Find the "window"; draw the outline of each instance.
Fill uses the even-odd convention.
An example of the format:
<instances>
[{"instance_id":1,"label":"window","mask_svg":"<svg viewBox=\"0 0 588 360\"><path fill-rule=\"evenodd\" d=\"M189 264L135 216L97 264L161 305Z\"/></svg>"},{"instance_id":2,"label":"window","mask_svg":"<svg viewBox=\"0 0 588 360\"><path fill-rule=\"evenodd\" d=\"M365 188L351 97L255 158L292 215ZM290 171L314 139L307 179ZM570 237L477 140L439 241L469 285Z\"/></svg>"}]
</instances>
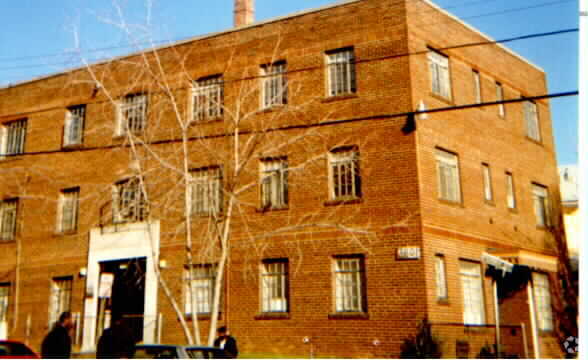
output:
<instances>
[{"instance_id":1,"label":"window","mask_svg":"<svg viewBox=\"0 0 588 360\"><path fill-rule=\"evenodd\" d=\"M287 104L287 87L286 66L286 62L283 61L261 66L262 84L262 108L269 108L274 106Z\"/></svg>"},{"instance_id":2,"label":"window","mask_svg":"<svg viewBox=\"0 0 588 360\"><path fill-rule=\"evenodd\" d=\"M128 132L133 133L141 133L146 129L147 106L147 96L144 94L135 94L131 95L128 95L123 98L119 104L119 114L118 135L123 135Z\"/></svg>"},{"instance_id":3,"label":"window","mask_svg":"<svg viewBox=\"0 0 588 360\"><path fill-rule=\"evenodd\" d=\"M132 178L116 183L113 196L113 207L114 223L128 223L144 221L147 217L148 213L148 206L138 178Z\"/></svg>"},{"instance_id":4,"label":"window","mask_svg":"<svg viewBox=\"0 0 588 360\"><path fill-rule=\"evenodd\" d=\"M485 312L483 291L480 264L466 261L460 261L460 273L463 296L463 312L464 324L469 325L483 325L485 322Z\"/></svg>"},{"instance_id":5,"label":"window","mask_svg":"<svg viewBox=\"0 0 588 360\"><path fill-rule=\"evenodd\" d=\"M504 93L502 84L501 84L497 82L496 85L496 101L499 102L504 101ZM503 103L502 103L498 105L498 112L500 117L505 117L505 107Z\"/></svg>"},{"instance_id":6,"label":"window","mask_svg":"<svg viewBox=\"0 0 588 360\"><path fill-rule=\"evenodd\" d=\"M540 132L538 116L537 107L536 103L529 101L525 101L523 105L524 113L524 119L526 124L527 134L528 137L536 141L541 141L541 136Z\"/></svg>"},{"instance_id":7,"label":"window","mask_svg":"<svg viewBox=\"0 0 588 360\"><path fill-rule=\"evenodd\" d=\"M69 188L61 191L60 198L60 207L59 214L58 231L62 233L72 232L76 231L77 227L78 215L78 210L79 188Z\"/></svg>"},{"instance_id":8,"label":"window","mask_svg":"<svg viewBox=\"0 0 588 360\"><path fill-rule=\"evenodd\" d=\"M222 75L217 75L210 77L204 78L194 82L192 87L193 117L193 122L198 122L215 119L221 117L223 114L224 98L224 87Z\"/></svg>"},{"instance_id":9,"label":"window","mask_svg":"<svg viewBox=\"0 0 588 360\"><path fill-rule=\"evenodd\" d=\"M278 159L268 159L262 160L261 167L261 201L263 209L272 209L283 208L288 205L288 183L287 172L288 164L286 158L280 158Z\"/></svg>"},{"instance_id":10,"label":"window","mask_svg":"<svg viewBox=\"0 0 588 360\"><path fill-rule=\"evenodd\" d=\"M431 77L431 87L433 94L440 96L446 99L451 99L451 84L449 68L449 62L448 57L440 53L432 50L428 52L429 65Z\"/></svg>"},{"instance_id":11,"label":"window","mask_svg":"<svg viewBox=\"0 0 588 360\"><path fill-rule=\"evenodd\" d=\"M365 311L363 282L364 266L363 256L352 256L348 257L338 257L334 259L335 304L336 312L361 312Z\"/></svg>"},{"instance_id":12,"label":"window","mask_svg":"<svg viewBox=\"0 0 588 360\"><path fill-rule=\"evenodd\" d=\"M483 175L484 189L484 197L485 201L490 202L494 201L493 200L492 178L491 175L490 166L486 163L482 164Z\"/></svg>"},{"instance_id":13,"label":"window","mask_svg":"<svg viewBox=\"0 0 588 360\"><path fill-rule=\"evenodd\" d=\"M436 156L438 179L438 185L439 199L458 203L461 202L461 196L460 181L457 155L448 152L443 150L437 149Z\"/></svg>"},{"instance_id":14,"label":"window","mask_svg":"<svg viewBox=\"0 0 588 360\"><path fill-rule=\"evenodd\" d=\"M58 320L61 313L71 310L71 302L73 279L72 277L64 277L60 278L54 278L51 285L49 317L49 327L52 327Z\"/></svg>"},{"instance_id":15,"label":"window","mask_svg":"<svg viewBox=\"0 0 588 360\"><path fill-rule=\"evenodd\" d=\"M208 215L212 215L219 214L222 210L222 172L220 167L205 167L207 168L196 169L191 171L192 180L191 189L191 214Z\"/></svg>"},{"instance_id":16,"label":"window","mask_svg":"<svg viewBox=\"0 0 588 360\"><path fill-rule=\"evenodd\" d=\"M534 209L536 220L537 225L541 227L546 227L551 224L550 217L549 204L549 200L548 191L546 187L536 184L532 184L532 190Z\"/></svg>"},{"instance_id":17,"label":"window","mask_svg":"<svg viewBox=\"0 0 588 360\"><path fill-rule=\"evenodd\" d=\"M64 135L63 146L79 145L83 143L83 133L85 117L86 107L85 105L76 106L68 108L66 115L64 131Z\"/></svg>"},{"instance_id":18,"label":"window","mask_svg":"<svg viewBox=\"0 0 588 360\"><path fill-rule=\"evenodd\" d=\"M538 324L538 328L543 331L549 331L553 330L553 319L549 279L547 274L533 273L533 286Z\"/></svg>"},{"instance_id":19,"label":"window","mask_svg":"<svg viewBox=\"0 0 588 360\"><path fill-rule=\"evenodd\" d=\"M288 312L288 260L265 260L262 265L262 272L261 276L262 284L261 294L262 298L262 312Z\"/></svg>"},{"instance_id":20,"label":"window","mask_svg":"<svg viewBox=\"0 0 588 360\"><path fill-rule=\"evenodd\" d=\"M0 241L11 241L15 239L16 232L17 218L18 199L11 199L0 202Z\"/></svg>"},{"instance_id":21,"label":"window","mask_svg":"<svg viewBox=\"0 0 588 360\"><path fill-rule=\"evenodd\" d=\"M475 102L478 103L478 104L482 102L481 93L481 82L480 73L476 70L472 70L474 84Z\"/></svg>"},{"instance_id":22,"label":"window","mask_svg":"<svg viewBox=\"0 0 588 360\"><path fill-rule=\"evenodd\" d=\"M513 175L507 171L506 175L507 197L507 207L510 209L515 209L516 207L516 200L514 184Z\"/></svg>"},{"instance_id":23,"label":"window","mask_svg":"<svg viewBox=\"0 0 588 360\"><path fill-rule=\"evenodd\" d=\"M10 287L10 283L0 283L0 339L7 339L8 335L8 315L9 305Z\"/></svg>"},{"instance_id":24,"label":"window","mask_svg":"<svg viewBox=\"0 0 588 360\"><path fill-rule=\"evenodd\" d=\"M199 265L195 265L192 270L191 288L192 294L190 292L190 281L188 271L186 271L185 304L185 314L192 314L192 296L194 296L196 312L198 314L208 314L212 312L216 274L216 267L211 264L203 264Z\"/></svg>"},{"instance_id":25,"label":"window","mask_svg":"<svg viewBox=\"0 0 588 360\"><path fill-rule=\"evenodd\" d=\"M435 255L435 263L436 285L436 290L437 300L447 300L448 296L447 287L446 273L445 264L445 257L442 255Z\"/></svg>"},{"instance_id":26,"label":"window","mask_svg":"<svg viewBox=\"0 0 588 360\"><path fill-rule=\"evenodd\" d=\"M332 200L341 200L352 199L361 197L361 181L359 163L359 154L356 148L347 148L334 149L329 155L330 171L330 191Z\"/></svg>"},{"instance_id":27,"label":"window","mask_svg":"<svg viewBox=\"0 0 588 360\"><path fill-rule=\"evenodd\" d=\"M335 96L347 94L352 94L356 92L356 81L355 58L353 49L342 49L329 52L326 54L328 75L328 96Z\"/></svg>"},{"instance_id":28,"label":"window","mask_svg":"<svg viewBox=\"0 0 588 360\"><path fill-rule=\"evenodd\" d=\"M22 119L20 120L14 121L4 124L2 131L2 143L0 148L2 155L16 155L24 153L25 140L26 136L27 124L27 119Z\"/></svg>"}]
</instances>

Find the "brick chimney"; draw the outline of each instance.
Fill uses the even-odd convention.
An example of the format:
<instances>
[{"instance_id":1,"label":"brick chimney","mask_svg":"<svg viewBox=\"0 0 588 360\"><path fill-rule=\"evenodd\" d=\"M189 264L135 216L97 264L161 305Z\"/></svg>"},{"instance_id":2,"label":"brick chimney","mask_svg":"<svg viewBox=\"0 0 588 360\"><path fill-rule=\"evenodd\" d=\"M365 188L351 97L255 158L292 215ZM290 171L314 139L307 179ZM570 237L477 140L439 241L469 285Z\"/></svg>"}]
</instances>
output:
<instances>
[{"instance_id":1,"label":"brick chimney","mask_svg":"<svg viewBox=\"0 0 588 360\"><path fill-rule=\"evenodd\" d=\"M234 17L234 26L238 27L250 24L254 21L254 0L235 0Z\"/></svg>"}]
</instances>

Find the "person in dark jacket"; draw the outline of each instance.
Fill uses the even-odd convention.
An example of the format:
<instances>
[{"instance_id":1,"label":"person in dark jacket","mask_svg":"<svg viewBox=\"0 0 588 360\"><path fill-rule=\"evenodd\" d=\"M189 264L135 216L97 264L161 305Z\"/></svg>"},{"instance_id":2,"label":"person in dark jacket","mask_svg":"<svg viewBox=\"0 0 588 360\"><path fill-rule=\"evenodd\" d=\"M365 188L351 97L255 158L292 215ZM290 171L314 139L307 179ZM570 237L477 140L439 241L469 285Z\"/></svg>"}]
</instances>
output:
<instances>
[{"instance_id":1,"label":"person in dark jacket","mask_svg":"<svg viewBox=\"0 0 588 360\"><path fill-rule=\"evenodd\" d=\"M64 358L62 359L70 358L71 354L71 340L69 332L73 327L74 323L70 312L64 312L60 315L59 320L48 334L47 334L42 343L41 352L43 358Z\"/></svg>"},{"instance_id":2,"label":"person in dark jacket","mask_svg":"<svg viewBox=\"0 0 588 360\"><path fill-rule=\"evenodd\" d=\"M136 342L133 333L125 320L121 318L117 318L111 327L103 331L98 343L97 348L96 358L106 359L111 358L115 358L119 359L124 358L133 358L135 350L135 346Z\"/></svg>"},{"instance_id":3,"label":"person in dark jacket","mask_svg":"<svg viewBox=\"0 0 588 360\"><path fill-rule=\"evenodd\" d=\"M230 336L228 331L226 327L222 326L217 329L218 336L214 342L214 346L220 348L224 350L228 358L238 358L238 351L236 339Z\"/></svg>"}]
</instances>

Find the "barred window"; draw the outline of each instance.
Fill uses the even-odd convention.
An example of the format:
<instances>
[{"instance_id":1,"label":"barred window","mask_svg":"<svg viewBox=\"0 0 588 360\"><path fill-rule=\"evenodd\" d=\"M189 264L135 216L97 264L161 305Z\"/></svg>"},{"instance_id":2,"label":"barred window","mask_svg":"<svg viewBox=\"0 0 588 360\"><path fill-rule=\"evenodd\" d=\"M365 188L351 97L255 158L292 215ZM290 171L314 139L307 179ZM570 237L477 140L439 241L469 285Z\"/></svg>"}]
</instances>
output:
<instances>
[{"instance_id":1,"label":"barred window","mask_svg":"<svg viewBox=\"0 0 588 360\"><path fill-rule=\"evenodd\" d=\"M83 140L83 133L85 117L86 107L85 105L76 106L68 108L66 115L64 131L64 146L77 145L82 144Z\"/></svg>"},{"instance_id":2,"label":"barred window","mask_svg":"<svg viewBox=\"0 0 588 360\"><path fill-rule=\"evenodd\" d=\"M334 96L346 94L351 94L357 92L356 81L355 58L353 49L342 49L329 52L326 54L328 73L328 96Z\"/></svg>"},{"instance_id":3,"label":"barred window","mask_svg":"<svg viewBox=\"0 0 588 360\"><path fill-rule=\"evenodd\" d=\"M219 214L222 210L222 171L220 167L205 167L207 168L196 169L191 171L191 214L208 215L212 215Z\"/></svg>"},{"instance_id":4,"label":"barred window","mask_svg":"<svg viewBox=\"0 0 588 360\"><path fill-rule=\"evenodd\" d=\"M17 217L18 199L11 199L0 202L0 241L10 241L14 240L16 235Z\"/></svg>"},{"instance_id":5,"label":"barred window","mask_svg":"<svg viewBox=\"0 0 588 360\"><path fill-rule=\"evenodd\" d=\"M490 167L488 164L482 164L483 177L484 189L484 199L487 201L491 201L493 200L493 196L492 181Z\"/></svg>"},{"instance_id":6,"label":"barred window","mask_svg":"<svg viewBox=\"0 0 588 360\"><path fill-rule=\"evenodd\" d=\"M435 51L429 51L428 54L429 65L431 80L431 89L434 94L447 99L451 99L451 83L449 67L449 61L448 57Z\"/></svg>"},{"instance_id":7,"label":"barred window","mask_svg":"<svg viewBox=\"0 0 588 360\"><path fill-rule=\"evenodd\" d=\"M288 95L287 92L286 61L281 61L271 64L261 66L262 84L262 108L269 108L273 106L287 104L287 99Z\"/></svg>"},{"instance_id":8,"label":"barred window","mask_svg":"<svg viewBox=\"0 0 588 360\"><path fill-rule=\"evenodd\" d=\"M71 302L73 281L73 277L68 277L54 278L51 284L49 319L48 323L50 327L58 321L60 314L66 311L71 311Z\"/></svg>"},{"instance_id":9,"label":"barred window","mask_svg":"<svg viewBox=\"0 0 588 360\"><path fill-rule=\"evenodd\" d=\"M512 173L506 172L507 202L507 207L510 209L515 209L516 207L516 202L515 187Z\"/></svg>"},{"instance_id":10,"label":"barred window","mask_svg":"<svg viewBox=\"0 0 588 360\"><path fill-rule=\"evenodd\" d=\"M1 150L3 155L16 155L24 153L25 140L26 136L27 126L27 119L22 119L20 120L14 121L7 123L5 123L2 129L3 133L2 138Z\"/></svg>"},{"instance_id":11,"label":"barred window","mask_svg":"<svg viewBox=\"0 0 588 360\"><path fill-rule=\"evenodd\" d=\"M6 339L8 335L8 317L9 303L10 291L11 283L0 283L0 339Z\"/></svg>"},{"instance_id":12,"label":"barred window","mask_svg":"<svg viewBox=\"0 0 588 360\"><path fill-rule=\"evenodd\" d=\"M261 276L262 280L262 312L288 312L288 260L265 260L262 265L262 272Z\"/></svg>"},{"instance_id":13,"label":"barred window","mask_svg":"<svg viewBox=\"0 0 588 360\"><path fill-rule=\"evenodd\" d=\"M479 104L482 100L481 91L481 82L480 73L476 70L472 70L474 86L475 102Z\"/></svg>"},{"instance_id":14,"label":"barred window","mask_svg":"<svg viewBox=\"0 0 588 360\"><path fill-rule=\"evenodd\" d=\"M192 314L192 296L194 296L196 313L199 314L207 314L212 312L216 274L216 267L211 264L201 264L193 266L192 271L191 288L188 270L186 271L185 302L185 314Z\"/></svg>"},{"instance_id":15,"label":"barred window","mask_svg":"<svg viewBox=\"0 0 588 360\"><path fill-rule=\"evenodd\" d=\"M549 203L549 199L548 192L547 188L541 185L533 184L532 187L532 194L533 198L534 210L536 218L536 222L538 226L543 227L548 227L551 223L550 218Z\"/></svg>"},{"instance_id":16,"label":"barred window","mask_svg":"<svg viewBox=\"0 0 588 360\"><path fill-rule=\"evenodd\" d=\"M501 84L497 82L496 85L496 101L500 102L504 100L504 92L502 84ZM505 117L505 107L503 103L502 103L498 105L498 112L500 117Z\"/></svg>"},{"instance_id":17,"label":"barred window","mask_svg":"<svg viewBox=\"0 0 588 360\"><path fill-rule=\"evenodd\" d=\"M263 209L273 209L282 208L288 205L288 179L287 172L288 164L286 158L274 158L270 159L264 159L261 163L261 204Z\"/></svg>"},{"instance_id":18,"label":"barred window","mask_svg":"<svg viewBox=\"0 0 588 360\"><path fill-rule=\"evenodd\" d=\"M338 257L334 259L335 300L335 308L337 312L360 312L365 311L364 304L364 291L363 287L364 265L363 257L359 256L352 256L348 257Z\"/></svg>"},{"instance_id":19,"label":"barred window","mask_svg":"<svg viewBox=\"0 0 588 360\"><path fill-rule=\"evenodd\" d=\"M144 194L141 188L140 181L138 178L131 178L117 183L114 188L113 201L113 214L115 223L128 223L144 221L148 215L148 205Z\"/></svg>"},{"instance_id":20,"label":"barred window","mask_svg":"<svg viewBox=\"0 0 588 360\"><path fill-rule=\"evenodd\" d=\"M60 198L59 223L58 231L62 233L77 231L78 214L79 188L75 188L65 189L61 191Z\"/></svg>"},{"instance_id":21,"label":"barred window","mask_svg":"<svg viewBox=\"0 0 588 360\"><path fill-rule=\"evenodd\" d=\"M549 280L547 274L533 273L533 284L538 324L538 328L543 331L549 331L553 330L553 317L551 301L551 296Z\"/></svg>"},{"instance_id":22,"label":"barred window","mask_svg":"<svg viewBox=\"0 0 588 360\"><path fill-rule=\"evenodd\" d=\"M435 264L436 286L436 294L438 300L445 300L448 298L447 285L445 263L445 257L442 255L435 255Z\"/></svg>"},{"instance_id":23,"label":"barred window","mask_svg":"<svg viewBox=\"0 0 588 360\"><path fill-rule=\"evenodd\" d=\"M127 132L136 133L141 133L145 130L147 123L147 96L144 94L132 94L124 97L119 104L119 124L118 135L123 135Z\"/></svg>"},{"instance_id":24,"label":"barred window","mask_svg":"<svg viewBox=\"0 0 588 360\"><path fill-rule=\"evenodd\" d=\"M525 101L523 104L525 124L526 124L527 136L532 139L537 141L541 141L541 137L539 125L539 122L536 103L529 101Z\"/></svg>"},{"instance_id":25,"label":"barred window","mask_svg":"<svg viewBox=\"0 0 588 360\"><path fill-rule=\"evenodd\" d=\"M224 99L224 87L223 78L221 75L217 75L197 80L193 84L192 91L193 113L193 122L199 122L218 118L223 115Z\"/></svg>"},{"instance_id":26,"label":"barred window","mask_svg":"<svg viewBox=\"0 0 588 360\"><path fill-rule=\"evenodd\" d=\"M341 148L333 150L329 153L330 173L330 195L332 200L357 198L361 197L361 181L359 161L359 152L354 148Z\"/></svg>"},{"instance_id":27,"label":"barred window","mask_svg":"<svg viewBox=\"0 0 588 360\"><path fill-rule=\"evenodd\" d=\"M466 261L460 261L460 273L463 296L463 312L464 324L469 325L483 325L485 322L485 309L480 264Z\"/></svg>"},{"instance_id":28,"label":"barred window","mask_svg":"<svg viewBox=\"0 0 588 360\"><path fill-rule=\"evenodd\" d=\"M460 203L461 201L461 194L459 170L458 159L457 155L438 149L437 148L436 155L439 198L443 200Z\"/></svg>"}]
</instances>

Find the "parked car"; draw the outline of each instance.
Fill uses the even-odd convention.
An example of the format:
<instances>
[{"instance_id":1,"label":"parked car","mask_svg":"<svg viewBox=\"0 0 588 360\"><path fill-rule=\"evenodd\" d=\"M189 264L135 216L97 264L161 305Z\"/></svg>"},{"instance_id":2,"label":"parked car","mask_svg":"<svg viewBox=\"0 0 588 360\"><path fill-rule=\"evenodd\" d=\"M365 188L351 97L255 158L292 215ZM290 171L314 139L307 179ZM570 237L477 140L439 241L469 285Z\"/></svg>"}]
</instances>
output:
<instances>
[{"instance_id":1,"label":"parked car","mask_svg":"<svg viewBox=\"0 0 588 360\"><path fill-rule=\"evenodd\" d=\"M164 345L153 344L139 344L135 346L135 351L134 358L139 359L175 359L179 358L188 359L190 358L195 359L224 359L228 357L224 351L219 348L199 346Z\"/></svg>"},{"instance_id":2,"label":"parked car","mask_svg":"<svg viewBox=\"0 0 588 360\"><path fill-rule=\"evenodd\" d=\"M40 359L39 355L37 354L26 345L22 342L10 340L0 340L0 359Z\"/></svg>"}]
</instances>

